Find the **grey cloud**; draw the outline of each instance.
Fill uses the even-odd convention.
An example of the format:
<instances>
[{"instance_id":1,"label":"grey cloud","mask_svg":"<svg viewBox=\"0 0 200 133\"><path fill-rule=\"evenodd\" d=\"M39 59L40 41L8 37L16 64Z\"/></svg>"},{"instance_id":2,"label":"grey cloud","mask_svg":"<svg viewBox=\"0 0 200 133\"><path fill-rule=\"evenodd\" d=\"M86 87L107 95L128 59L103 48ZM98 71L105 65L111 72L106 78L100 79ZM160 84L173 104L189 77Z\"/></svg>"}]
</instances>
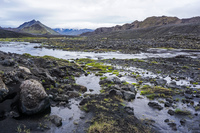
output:
<instances>
[{"instance_id":1,"label":"grey cloud","mask_svg":"<svg viewBox=\"0 0 200 133\"><path fill-rule=\"evenodd\" d=\"M84 28L97 27L101 25L106 26L133 22L135 20L141 21L147 17L154 16L168 15L169 16L176 16L180 18L185 17L190 17L198 15L200 13L200 9L198 6L200 5L199 0L175 0L177 1L171 0L122 0L61 0L1 0L0 5L0 26L13 26L17 27L22 23L26 21L30 21L31 19L35 19L40 21L46 25L50 27L60 26L71 27L76 27L76 25L81 26L78 28Z\"/></svg>"}]
</instances>

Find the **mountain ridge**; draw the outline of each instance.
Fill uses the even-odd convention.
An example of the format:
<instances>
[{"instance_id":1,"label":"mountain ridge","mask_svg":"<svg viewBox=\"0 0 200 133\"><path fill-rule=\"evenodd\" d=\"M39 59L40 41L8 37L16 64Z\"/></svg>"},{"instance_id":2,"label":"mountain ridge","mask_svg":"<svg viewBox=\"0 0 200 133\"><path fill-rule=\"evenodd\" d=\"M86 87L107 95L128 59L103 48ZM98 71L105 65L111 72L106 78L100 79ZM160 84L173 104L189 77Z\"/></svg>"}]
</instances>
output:
<instances>
[{"instance_id":1,"label":"mountain ridge","mask_svg":"<svg viewBox=\"0 0 200 133\"><path fill-rule=\"evenodd\" d=\"M83 33L82 36L88 36L98 34L113 32L121 31L134 30L139 29L143 29L147 28L163 26L168 25L178 25L185 24L196 23L200 23L200 18L199 16L190 18L182 19L177 18L179 17L175 17L159 16L161 17L152 16L147 18L143 21L137 21L137 20L131 23L127 23L123 25L122 26L118 25L111 27L102 27L98 28L92 32L90 33Z\"/></svg>"}]
</instances>

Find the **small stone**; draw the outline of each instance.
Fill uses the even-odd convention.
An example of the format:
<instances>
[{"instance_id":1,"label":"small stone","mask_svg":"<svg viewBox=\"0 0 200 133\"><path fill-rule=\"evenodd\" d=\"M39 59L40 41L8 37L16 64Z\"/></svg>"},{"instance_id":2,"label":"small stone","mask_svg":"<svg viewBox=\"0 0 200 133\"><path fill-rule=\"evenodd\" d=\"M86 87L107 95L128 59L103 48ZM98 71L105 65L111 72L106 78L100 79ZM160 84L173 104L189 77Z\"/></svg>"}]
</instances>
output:
<instances>
[{"instance_id":1,"label":"small stone","mask_svg":"<svg viewBox=\"0 0 200 133\"><path fill-rule=\"evenodd\" d=\"M172 110L170 108L168 111L168 114L173 115L176 113Z\"/></svg>"},{"instance_id":2,"label":"small stone","mask_svg":"<svg viewBox=\"0 0 200 133\"><path fill-rule=\"evenodd\" d=\"M182 118L180 121L181 125L185 125L186 121L186 120Z\"/></svg>"},{"instance_id":3,"label":"small stone","mask_svg":"<svg viewBox=\"0 0 200 133\"><path fill-rule=\"evenodd\" d=\"M95 91L93 89L89 89L90 93L91 92Z\"/></svg>"},{"instance_id":4,"label":"small stone","mask_svg":"<svg viewBox=\"0 0 200 133\"><path fill-rule=\"evenodd\" d=\"M167 102L165 102L164 106L167 107L171 107L173 105L171 103Z\"/></svg>"},{"instance_id":5,"label":"small stone","mask_svg":"<svg viewBox=\"0 0 200 133\"><path fill-rule=\"evenodd\" d=\"M29 74L31 74L31 72L28 68L20 66L19 65L19 69Z\"/></svg>"},{"instance_id":6,"label":"small stone","mask_svg":"<svg viewBox=\"0 0 200 133\"><path fill-rule=\"evenodd\" d=\"M153 108L160 110L164 109L163 108L162 106L155 102L149 102L148 105Z\"/></svg>"},{"instance_id":7,"label":"small stone","mask_svg":"<svg viewBox=\"0 0 200 133\"><path fill-rule=\"evenodd\" d=\"M171 122L173 123L168 123L168 125L173 129L171 130L175 130L176 132L177 128L176 127L176 123Z\"/></svg>"},{"instance_id":8,"label":"small stone","mask_svg":"<svg viewBox=\"0 0 200 133\"><path fill-rule=\"evenodd\" d=\"M134 108L130 107L125 106L127 107L124 108L127 113L130 114L134 115Z\"/></svg>"},{"instance_id":9,"label":"small stone","mask_svg":"<svg viewBox=\"0 0 200 133\"><path fill-rule=\"evenodd\" d=\"M62 125L62 118L56 115L54 115L50 116L50 118L51 122L57 126L58 127Z\"/></svg>"},{"instance_id":10,"label":"small stone","mask_svg":"<svg viewBox=\"0 0 200 133\"><path fill-rule=\"evenodd\" d=\"M165 119L164 122L168 123L169 121L169 119Z\"/></svg>"}]
</instances>

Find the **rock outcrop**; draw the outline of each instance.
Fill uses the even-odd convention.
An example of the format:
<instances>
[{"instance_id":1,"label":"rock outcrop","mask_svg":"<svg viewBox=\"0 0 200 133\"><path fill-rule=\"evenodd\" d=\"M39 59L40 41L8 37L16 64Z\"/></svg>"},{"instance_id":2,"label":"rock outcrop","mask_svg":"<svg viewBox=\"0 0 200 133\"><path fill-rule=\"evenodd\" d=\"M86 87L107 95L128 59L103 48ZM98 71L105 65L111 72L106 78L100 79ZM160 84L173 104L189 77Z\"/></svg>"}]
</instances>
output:
<instances>
[{"instance_id":1,"label":"rock outcrop","mask_svg":"<svg viewBox=\"0 0 200 133\"><path fill-rule=\"evenodd\" d=\"M50 105L48 96L45 91L42 85L37 81L33 79L31 79L29 80L23 81L21 85L20 86L21 91L20 92L20 109L22 113L29 115L35 114L39 112L43 111L49 107Z\"/></svg>"}]
</instances>

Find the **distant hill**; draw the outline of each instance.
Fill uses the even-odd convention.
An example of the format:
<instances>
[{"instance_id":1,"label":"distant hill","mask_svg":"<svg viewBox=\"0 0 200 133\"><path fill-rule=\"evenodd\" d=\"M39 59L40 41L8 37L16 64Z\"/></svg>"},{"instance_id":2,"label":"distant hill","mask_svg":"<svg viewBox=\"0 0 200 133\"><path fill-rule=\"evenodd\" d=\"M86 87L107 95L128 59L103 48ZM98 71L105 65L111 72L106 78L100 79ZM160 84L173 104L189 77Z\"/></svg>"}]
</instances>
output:
<instances>
[{"instance_id":1,"label":"distant hill","mask_svg":"<svg viewBox=\"0 0 200 133\"><path fill-rule=\"evenodd\" d=\"M79 35L86 32L92 32L95 30L89 29L68 29L60 28L57 28L53 29L53 30L63 35Z\"/></svg>"},{"instance_id":2,"label":"distant hill","mask_svg":"<svg viewBox=\"0 0 200 133\"><path fill-rule=\"evenodd\" d=\"M32 20L33 21L26 22L21 25L17 28L4 28L7 30L18 32L23 33L27 33L35 35L58 35L60 34L50 28L41 23L40 21Z\"/></svg>"},{"instance_id":3,"label":"distant hill","mask_svg":"<svg viewBox=\"0 0 200 133\"><path fill-rule=\"evenodd\" d=\"M121 26L118 25L113 27L107 27L97 28L94 32L88 33L83 33L82 36L96 36L107 37L126 38L153 38L165 35L171 33L169 34L178 33L183 34L196 33L200 33L200 17L196 17L185 19L180 19L176 17L169 17L165 16L157 17L154 16L152 17L147 18L143 21L133 21L135 22L129 24L125 24Z\"/></svg>"},{"instance_id":4,"label":"distant hill","mask_svg":"<svg viewBox=\"0 0 200 133\"><path fill-rule=\"evenodd\" d=\"M32 36L32 35L25 33L20 33L13 31L3 30L5 29L0 28L0 38L12 38L21 37L30 36L28 37Z\"/></svg>"}]
</instances>

